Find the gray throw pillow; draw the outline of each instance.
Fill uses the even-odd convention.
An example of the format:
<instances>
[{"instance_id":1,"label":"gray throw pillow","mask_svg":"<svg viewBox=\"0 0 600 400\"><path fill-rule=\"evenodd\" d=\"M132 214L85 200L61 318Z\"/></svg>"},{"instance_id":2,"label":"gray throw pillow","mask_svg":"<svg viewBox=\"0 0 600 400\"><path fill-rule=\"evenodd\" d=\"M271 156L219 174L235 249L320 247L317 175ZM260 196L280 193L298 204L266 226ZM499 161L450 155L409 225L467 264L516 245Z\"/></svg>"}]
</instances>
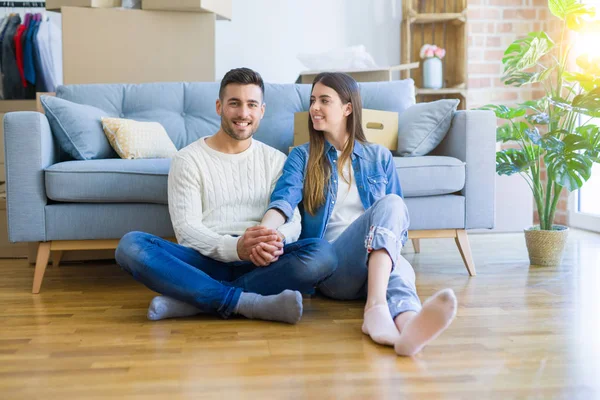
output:
<instances>
[{"instance_id":1,"label":"gray throw pillow","mask_svg":"<svg viewBox=\"0 0 600 400\"><path fill-rule=\"evenodd\" d=\"M406 110L399 115L398 148L395 155L404 156L422 156L428 154L442 142L450 127L452 119L459 103L459 99L444 99L431 102L421 103L417 103Z\"/></svg>"},{"instance_id":2,"label":"gray throw pillow","mask_svg":"<svg viewBox=\"0 0 600 400\"><path fill-rule=\"evenodd\" d=\"M102 117L113 116L100 109L92 106L75 103L57 97L44 95L40 100L53 133L60 147L74 159L79 160L118 158L117 154L112 148L103 131L101 120Z\"/></svg>"}]
</instances>

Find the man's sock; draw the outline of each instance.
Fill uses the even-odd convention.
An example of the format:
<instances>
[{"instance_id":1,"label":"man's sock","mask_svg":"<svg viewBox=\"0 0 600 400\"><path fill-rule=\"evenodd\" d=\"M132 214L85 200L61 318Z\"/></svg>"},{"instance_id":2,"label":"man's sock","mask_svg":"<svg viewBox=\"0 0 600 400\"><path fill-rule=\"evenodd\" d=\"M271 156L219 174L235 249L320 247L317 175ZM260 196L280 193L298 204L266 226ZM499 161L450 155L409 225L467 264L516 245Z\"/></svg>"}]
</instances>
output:
<instances>
[{"instance_id":1,"label":"man's sock","mask_svg":"<svg viewBox=\"0 0 600 400\"><path fill-rule=\"evenodd\" d=\"M364 314L364 320L362 328L363 333L369 335L372 339L374 341L380 344L392 346L400 339L400 335L394 323L387 304L379 304L369 308Z\"/></svg>"},{"instance_id":2,"label":"man's sock","mask_svg":"<svg viewBox=\"0 0 600 400\"><path fill-rule=\"evenodd\" d=\"M406 323L400 335L400 339L396 343L394 347L397 354L404 356L412 356L420 352L425 345L434 339L449 326L456 314L457 306L457 301L454 293L452 289L445 289L438 292L431 297L424 303L421 311Z\"/></svg>"},{"instance_id":3,"label":"man's sock","mask_svg":"<svg viewBox=\"0 0 600 400\"><path fill-rule=\"evenodd\" d=\"M171 318L192 316L201 313L201 310L192 305L166 296L158 296L153 298L150 304L147 315L148 319L153 320L159 320L167 318Z\"/></svg>"},{"instance_id":4,"label":"man's sock","mask_svg":"<svg viewBox=\"0 0 600 400\"><path fill-rule=\"evenodd\" d=\"M250 319L259 319L284 322L294 324L298 322L302 315L303 306L301 292L289 290L285 290L277 295L263 296L258 294L243 292L240 297L239 301L234 312L242 315Z\"/></svg>"}]
</instances>

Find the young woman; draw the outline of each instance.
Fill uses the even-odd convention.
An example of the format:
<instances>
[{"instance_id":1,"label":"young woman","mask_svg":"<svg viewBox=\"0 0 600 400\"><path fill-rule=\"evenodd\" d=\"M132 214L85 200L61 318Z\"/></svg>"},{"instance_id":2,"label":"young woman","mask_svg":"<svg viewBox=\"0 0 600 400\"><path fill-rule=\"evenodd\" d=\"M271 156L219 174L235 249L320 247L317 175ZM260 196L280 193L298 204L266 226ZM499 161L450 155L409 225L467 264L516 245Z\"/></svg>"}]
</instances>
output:
<instances>
[{"instance_id":1,"label":"young woman","mask_svg":"<svg viewBox=\"0 0 600 400\"><path fill-rule=\"evenodd\" d=\"M456 297L451 289L442 290L422 304L416 291L414 270L400 253L408 237L409 217L391 152L382 146L368 143L363 132L361 117L362 105L358 85L354 79L344 73L321 73L314 79L311 93L309 126L310 142L295 148L291 151L271 197L271 202L261 224L275 229L290 218L297 204L302 212L302 237L324 238L333 243L338 259L338 266L334 273L318 286L319 291L329 297L340 300L366 298L362 331L378 343L393 346L399 355L412 356L446 329L456 314ZM256 264L267 265L273 257L255 247L251 258Z\"/></svg>"}]
</instances>

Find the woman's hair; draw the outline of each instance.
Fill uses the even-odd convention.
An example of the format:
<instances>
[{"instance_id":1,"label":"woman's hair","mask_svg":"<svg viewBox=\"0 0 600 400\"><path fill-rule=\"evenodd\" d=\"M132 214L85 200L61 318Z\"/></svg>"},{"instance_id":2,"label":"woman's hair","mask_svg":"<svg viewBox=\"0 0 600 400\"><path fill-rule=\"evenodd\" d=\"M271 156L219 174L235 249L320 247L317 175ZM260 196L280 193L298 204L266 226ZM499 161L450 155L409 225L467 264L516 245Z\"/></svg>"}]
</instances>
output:
<instances>
[{"instance_id":1,"label":"woman's hair","mask_svg":"<svg viewBox=\"0 0 600 400\"><path fill-rule=\"evenodd\" d=\"M341 73L331 73L325 72L317 75L313 82L311 92L316 84L320 83L336 91L340 98L343 105L350 103L352 107L352 112L347 118L346 128L349 136L338 162L338 167L342 172L345 163L349 161L353 150L355 140L365 143L367 142L362 126L362 103L357 82L347 74ZM325 152L325 139L322 131L315 130L310 116L308 120L309 128L309 143L310 143L308 164L304 186L304 207L311 215L315 214L317 209L325 202L325 195L326 185L329 181L331 170ZM344 180L350 183L350 176L347 180L342 174Z\"/></svg>"}]
</instances>

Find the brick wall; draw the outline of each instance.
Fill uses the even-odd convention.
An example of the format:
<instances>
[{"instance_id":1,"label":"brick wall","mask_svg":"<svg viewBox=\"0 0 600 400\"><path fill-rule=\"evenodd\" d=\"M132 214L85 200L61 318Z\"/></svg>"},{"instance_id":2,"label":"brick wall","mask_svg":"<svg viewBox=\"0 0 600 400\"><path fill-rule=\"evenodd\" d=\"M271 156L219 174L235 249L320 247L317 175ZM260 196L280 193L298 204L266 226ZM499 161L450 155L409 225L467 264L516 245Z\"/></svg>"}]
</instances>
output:
<instances>
[{"instance_id":1,"label":"brick wall","mask_svg":"<svg viewBox=\"0 0 600 400\"><path fill-rule=\"evenodd\" d=\"M505 86L500 79L502 75L502 65L501 61L504 51L510 43L532 31L545 30L555 41L559 39L551 32L556 32L560 22L548 11L548 0L468 0L468 56L469 60L468 69L468 108L475 108L489 103L511 105L519 102L541 97L544 93L538 85L516 88ZM568 193L564 192L560 199L557 207L555 223L566 224L568 215ZM537 224L537 211L534 216Z\"/></svg>"}]
</instances>

